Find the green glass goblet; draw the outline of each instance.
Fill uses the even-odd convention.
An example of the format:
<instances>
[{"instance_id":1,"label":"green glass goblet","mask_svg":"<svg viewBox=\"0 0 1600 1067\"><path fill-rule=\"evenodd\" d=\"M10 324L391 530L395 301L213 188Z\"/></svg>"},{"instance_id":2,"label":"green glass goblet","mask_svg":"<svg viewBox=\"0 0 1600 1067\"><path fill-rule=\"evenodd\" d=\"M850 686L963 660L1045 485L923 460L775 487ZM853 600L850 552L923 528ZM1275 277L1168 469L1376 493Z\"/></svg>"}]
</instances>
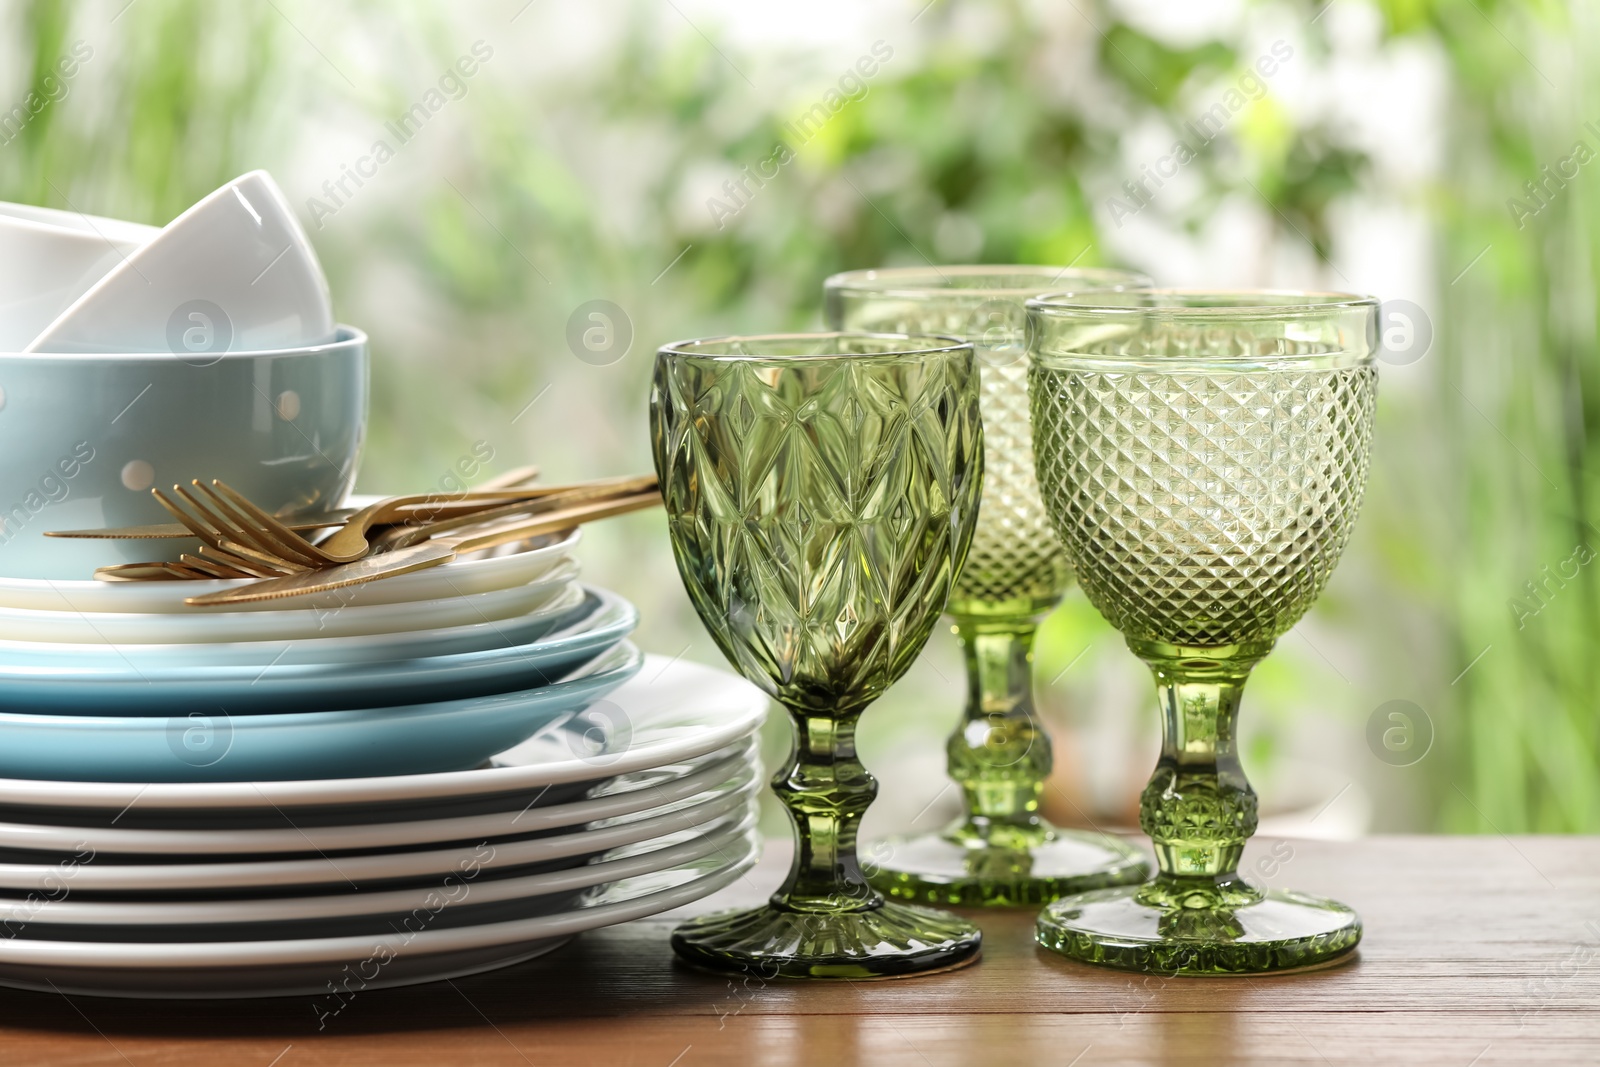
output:
<instances>
[{"instance_id":1,"label":"green glass goblet","mask_svg":"<svg viewBox=\"0 0 1600 1067\"><path fill-rule=\"evenodd\" d=\"M899 976L959 966L977 958L982 936L972 924L942 911L887 902L867 883L855 850L859 821L876 793L876 783L857 758L854 733L863 708L903 675L924 647L970 545L983 471L976 362L972 346L955 338L828 334L734 337L670 344L658 352L651 398L653 448L678 569L698 614L730 663L789 710L797 737L792 755L772 784L794 820L798 843L788 879L766 907L699 918L676 928L671 945L690 964L772 977L867 978Z\"/></svg>"},{"instance_id":2,"label":"green glass goblet","mask_svg":"<svg viewBox=\"0 0 1600 1067\"><path fill-rule=\"evenodd\" d=\"M1250 671L1311 606L1337 563L1356 518L1368 470L1376 392L1377 301L1343 294L1144 291L1052 295L1029 302L1030 391L1038 474L1045 501L1087 596L1155 675L1164 737L1157 769L1141 798L1141 826L1153 841L1160 871L1144 885L1094 891L1060 899L1041 912L1036 929L1040 944L1083 961L1151 972L1197 974L1279 971L1327 964L1355 948L1362 931L1356 913L1339 903L1294 892L1261 890L1242 879L1237 869L1245 842L1257 826L1257 801L1240 765L1235 734L1241 693Z\"/></svg>"},{"instance_id":3,"label":"green glass goblet","mask_svg":"<svg viewBox=\"0 0 1600 1067\"><path fill-rule=\"evenodd\" d=\"M1026 381L1025 300L1048 291L1147 286L1144 276L1111 269L989 265L866 270L835 275L825 282L826 312L831 328L879 332L950 334L972 340L979 359L985 458L984 484L973 545L946 607L965 654L968 696L965 710L947 744L948 773L961 788L965 813L942 830L875 841L870 849L873 885L893 897L930 903L973 905L1041 904L1078 890L1143 881L1149 871L1141 852L1108 834L1056 829L1039 814L1041 796L1053 764L1052 745L1035 712L1031 656L1038 624L1059 602L1072 583L1071 567L1049 523L1036 483Z\"/></svg>"}]
</instances>

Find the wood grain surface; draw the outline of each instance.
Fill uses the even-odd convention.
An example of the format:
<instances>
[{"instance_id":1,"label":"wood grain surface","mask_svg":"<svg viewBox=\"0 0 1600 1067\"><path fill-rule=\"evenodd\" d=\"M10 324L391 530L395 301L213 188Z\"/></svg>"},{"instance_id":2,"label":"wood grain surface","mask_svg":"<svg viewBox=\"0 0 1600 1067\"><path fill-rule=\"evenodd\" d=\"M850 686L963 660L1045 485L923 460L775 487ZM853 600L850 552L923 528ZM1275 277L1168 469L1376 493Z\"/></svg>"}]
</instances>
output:
<instances>
[{"instance_id":1,"label":"wood grain surface","mask_svg":"<svg viewBox=\"0 0 1600 1067\"><path fill-rule=\"evenodd\" d=\"M669 949L670 916L590 933L539 960L490 974L401 990L363 992L320 1031L311 998L220 1002L141 1002L0 991L0 1064L248 1064L281 1067L321 1064L625 1065L643 1067L762 1064L825 1067L862 1063L939 1067L947 1065L1271 1064L1421 1064L1474 1067L1508 1064L1600 1064L1600 837L1378 837L1350 843L1257 840L1249 855L1281 858L1269 879L1247 858L1254 881L1332 895L1358 908L1367 928L1357 959L1334 970L1274 978L1164 979L1097 969L1057 957L1033 945L1030 912L972 912L986 931L983 960L966 970L921 979L870 983L760 983L695 972L675 964ZM780 843L747 879L696 910L760 900L781 879L787 848Z\"/></svg>"}]
</instances>

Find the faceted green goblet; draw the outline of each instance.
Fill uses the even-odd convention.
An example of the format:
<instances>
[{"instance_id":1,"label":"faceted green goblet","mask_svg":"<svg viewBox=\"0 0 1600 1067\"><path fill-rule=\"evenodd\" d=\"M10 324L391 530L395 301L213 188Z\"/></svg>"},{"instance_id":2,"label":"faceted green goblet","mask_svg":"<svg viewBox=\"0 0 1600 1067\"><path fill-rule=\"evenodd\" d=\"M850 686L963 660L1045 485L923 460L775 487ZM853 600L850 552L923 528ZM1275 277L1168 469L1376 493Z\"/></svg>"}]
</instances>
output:
<instances>
[{"instance_id":1,"label":"faceted green goblet","mask_svg":"<svg viewBox=\"0 0 1600 1067\"><path fill-rule=\"evenodd\" d=\"M1130 969L1183 974L1246 973L1303 968L1331 962L1355 947L1362 931L1356 913L1339 903L1294 892L1260 890L1237 874L1243 846L1257 826L1257 801L1239 763L1235 725L1247 674L1318 597L1350 536L1366 481L1375 402L1377 301L1343 294L1144 291L1052 295L1029 302L1030 392L1039 480L1047 507L1089 599L1156 675L1164 741L1156 772L1141 798L1141 826L1153 841L1160 871L1145 885L1085 892L1054 902L1037 919L1039 943L1076 959Z\"/></svg>"},{"instance_id":2,"label":"faceted green goblet","mask_svg":"<svg viewBox=\"0 0 1600 1067\"><path fill-rule=\"evenodd\" d=\"M984 485L973 544L946 609L965 652L968 695L965 711L947 743L948 774L961 787L965 813L941 831L886 839L872 845L872 883L891 897L933 903L972 905L1040 904L1080 890L1142 881L1149 871L1142 855L1123 841L1105 834L1057 829L1039 814L1041 795L1053 766L1052 743L1036 717L1032 681L1032 652L1037 625L1058 603L1072 582L1072 570L1048 520L1035 477L1027 392L1024 301L1058 288L1085 290L1149 285L1143 275L1107 269L990 265L856 271L833 276L824 285L829 326L837 329L957 335L972 341L979 357L985 457Z\"/></svg>"},{"instance_id":3,"label":"faceted green goblet","mask_svg":"<svg viewBox=\"0 0 1600 1067\"><path fill-rule=\"evenodd\" d=\"M888 902L868 885L855 852L859 823L877 788L857 757L854 738L860 713L908 670L931 633L970 545L981 484L983 442L973 346L954 338L827 333L719 338L665 346L657 356L651 400L652 440L678 569L698 614L730 663L790 711L797 737L794 753L772 783L795 823L798 844L787 881L764 908L697 918L674 931L672 946L688 963L770 977L859 978L892 977L960 966L977 958L982 938L975 926L943 911Z\"/></svg>"}]
</instances>

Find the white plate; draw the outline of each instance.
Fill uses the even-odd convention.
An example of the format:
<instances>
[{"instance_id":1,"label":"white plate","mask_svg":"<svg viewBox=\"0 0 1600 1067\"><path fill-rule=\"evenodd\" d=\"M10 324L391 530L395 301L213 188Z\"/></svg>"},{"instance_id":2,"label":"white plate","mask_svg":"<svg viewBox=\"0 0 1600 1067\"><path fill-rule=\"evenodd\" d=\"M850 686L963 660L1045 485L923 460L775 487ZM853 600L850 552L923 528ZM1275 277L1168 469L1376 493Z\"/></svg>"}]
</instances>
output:
<instances>
[{"instance_id":1,"label":"white plate","mask_svg":"<svg viewBox=\"0 0 1600 1067\"><path fill-rule=\"evenodd\" d=\"M134 892L154 894L207 890L277 892L299 887L359 885L437 879L456 869L460 858L459 846L355 856L161 863L96 863L86 849L55 863L0 863L0 889L58 900L63 889L71 893ZM674 818L640 829L638 822L586 829L606 831L600 838L580 832L497 843L494 857L482 864L486 869L503 870L594 855L608 841L613 849L632 844L637 834L659 832L664 827L693 826L692 819L706 817L706 825L732 818L719 807L685 816L683 801L691 799L720 800L740 786L734 775L739 763L754 765L754 755L748 744L732 762L723 761L717 771L698 778L693 795L674 788L644 799L662 801L661 807L679 804L677 812L641 810L644 819L670 813Z\"/></svg>"},{"instance_id":2,"label":"white plate","mask_svg":"<svg viewBox=\"0 0 1600 1067\"><path fill-rule=\"evenodd\" d=\"M528 584L496 591L404 603L319 607L290 607L281 602L277 611L228 611L196 609L188 613L85 613L77 611L0 608L0 639L18 641L132 645L193 643L226 644L265 641L293 641L394 634L514 618L535 610L578 577L578 562L568 557Z\"/></svg>"},{"instance_id":3,"label":"white plate","mask_svg":"<svg viewBox=\"0 0 1600 1067\"><path fill-rule=\"evenodd\" d=\"M582 537L578 528L564 538L521 550L512 546L462 556L444 565L353 587L296 603L325 609L345 605L402 603L495 591L528 583L572 553ZM184 598L238 587L247 581L111 582L0 577L0 607L80 612L173 613L193 614L204 610L183 603ZM282 611L283 602L263 601L229 610ZM360 507L380 499L376 497L350 497L349 506Z\"/></svg>"},{"instance_id":4,"label":"white plate","mask_svg":"<svg viewBox=\"0 0 1600 1067\"><path fill-rule=\"evenodd\" d=\"M727 852L662 871L620 881L593 900L553 915L482 925L440 929L406 927L388 935L266 941L178 943L50 941L0 938L0 985L58 993L146 998L233 998L316 994L312 1007L320 1019L338 1013L351 996L366 990L442 980L510 965L551 950L553 941L584 931L642 918L688 904L729 885L755 864L760 839L753 833Z\"/></svg>"},{"instance_id":5,"label":"white plate","mask_svg":"<svg viewBox=\"0 0 1600 1067\"><path fill-rule=\"evenodd\" d=\"M0 658L42 671L68 671L120 665L137 670L139 665L258 667L263 670L280 665L370 663L508 647L529 642L563 622L563 618L586 601L582 585L572 582L554 589L544 589L537 604L522 616L395 633L311 638L296 640L150 644L121 644L0 641Z\"/></svg>"},{"instance_id":6,"label":"white plate","mask_svg":"<svg viewBox=\"0 0 1600 1067\"><path fill-rule=\"evenodd\" d=\"M552 898L530 906L524 915L547 914L564 909L565 899L560 896L713 856L734 847L755 825L754 798L746 793L746 804L724 816L674 833L656 836L611 856L557 871L493 878L483 877L499 850L489 842L457 846L455 861L445 878L400 888L374 890L358 885L358 891L243 899L105 901L81 899L78 895L9 904L0 910L0 924L8 935L51 940L45 930L63 926L126 927L170 927L184 930L183 941L203 939L208 927L242 924L319 922L329 920L400 916L430 906L429 901L452 876L451 889L468 874L466 889L454 903L475 906ZM291 927L265 932L263 940L304 936ZM110 940L123 940L114 930L99 934ZM340 935L362 932L347 928Z\"/></svg>"},{"instance_id":7,"label":"white plate","mask_svg":"<svg viewBox=\"0 0 1600 1067\"><path fill-rule=\"evenodd\" d=\"M526 806L492 813L451 818L329 826L293 826L269 829L134 829L49 825L12 822L0 823L0 847L77 855L154 856L173 859L217 855L248 857L417 847L452 842L492 839L586 825L602 820L636 818L715 804L735 793L756 786L757 764L749 759L736 760L719 764L678 782L572 803L546 807Z\"/></svg>"},{"instance_id":8,"label":"white plate","mask_svg":"<svg viewBox=\"0 0 1600 1067\"><path fill-rule=\"evenodd\" d=\"M437 774L299 781L212 783L89 783L0 778L0 804L121 811L137 802L142 809L269 809L279 807L377 804L483 796L599 779L673 763L711 752L753 732L766 717L769 698L752 684L727 671L660 656L648 656L640 673L589 710L588 716L564 721L499 756L494 767Z\"/></svg>"}]
</instances>

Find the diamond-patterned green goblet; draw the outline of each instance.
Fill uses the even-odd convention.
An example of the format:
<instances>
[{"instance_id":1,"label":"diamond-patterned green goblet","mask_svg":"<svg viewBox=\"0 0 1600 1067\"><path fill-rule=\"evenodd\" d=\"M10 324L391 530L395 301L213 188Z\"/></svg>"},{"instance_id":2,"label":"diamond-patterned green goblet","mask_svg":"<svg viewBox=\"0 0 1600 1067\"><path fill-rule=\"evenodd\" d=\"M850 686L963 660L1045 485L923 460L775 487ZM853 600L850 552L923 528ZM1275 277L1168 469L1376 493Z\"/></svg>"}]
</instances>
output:
<instances>
[{"instance_id":1,"label":"diamond-patterned green goblet","mask_svg":"<svg viewBox=\"0 0 1600 1067\"><path fill-rule=\"evenodd\" d=\"M1058 900L1040 913L1036 933L1042 945L1081 960L1152 972L1198 974L1277 971L1328 964L1354 949L1362 931L1356 913L1339 903L1295 892L1259 889L1239 876L1237 862L1257 823L1257 801L1239 762L1236 727L1241 692L1250 671L1311 606L1331 574L1353 527L1366 480L1376 394L1377 301L1341 294L1142 291L1053 295L1029 302L1030 389L1039 479L1049 511L1089 599L1155 673L1164 740L1156 772L1141 798L1141 825L1154 844L1160 872L1144 885L1087 892Z\"/></svg>"},{"instance_id":2,"label":"diamond-patterned green goblet","mask_svg":"<svg viewBox=\"0 0 1600 1067\"><path fill-rule=\"evenodd\" d=\"M949 775L962 789L965 814L943 830L874 842L872 884L893 897L932 903L975 905L1040 904L1079 890L1142 881L1149 871L1139 851L1109 835L1055 828L1039 815L1041 795L1053 764L1051 741L1035 715L1031 656L1038 622L1057 605L1072 582L1071 568L1045 513L1035 477L1026 381L1025 300L1056 288L1091 289L1149 285L1142 275L1110 269L988 265L867 270L835 275L824 284L829 325L836 329L957 335L973 342L979 357L985 442L984 484L974 541L947 608L965 652L968 688L966 709L947 745Z\"/></svg>"},{"instance_id":3,"label":"diamond-patterned green goblet","mask_svg":"<svg viewBox=\"0 0 1600 1067\"><path fill-rule=\"evenodd\" d=\"M972 346L955 338L789 333L683 342L659 350L651 399L652 440L678 569L698 614L730 663L789 710L798 739L791 758L772 783L796 824L797 848L788 879L766 907L699 918L674 931L672 947L687 962L764 977L865 978L899 976L962 965L975 959L982 941L976 927L944 911L887 902L866 881L855 853L858 825L877 787L856 756L855 732L860 713L909 669L931 633L970 544L983 471L977 370Z\"/></svg>"}]
</instances>

